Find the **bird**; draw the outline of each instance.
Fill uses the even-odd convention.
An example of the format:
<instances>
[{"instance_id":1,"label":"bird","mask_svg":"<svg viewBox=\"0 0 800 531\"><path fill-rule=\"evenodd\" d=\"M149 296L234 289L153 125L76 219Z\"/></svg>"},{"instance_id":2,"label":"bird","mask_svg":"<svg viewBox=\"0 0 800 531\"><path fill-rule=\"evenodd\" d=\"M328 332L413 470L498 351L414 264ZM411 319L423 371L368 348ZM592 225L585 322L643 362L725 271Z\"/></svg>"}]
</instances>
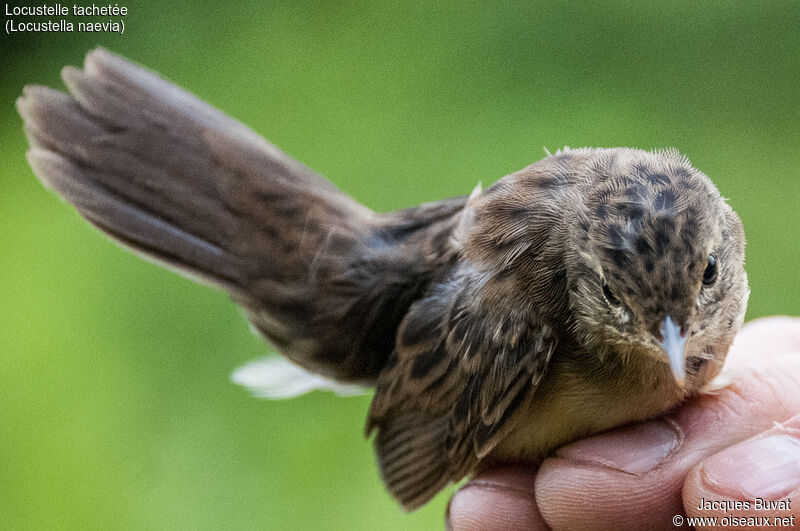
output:
<instances>
[{"instance_id":1,"label":"bird","mask_svg":"<svg viewBox=\"0 0 800 531\"><path fill-rule=\"evenodd\" d=\"M25 87L17 105L29 143L28 161L39 181L75 207L84 219L124 246L170 269L223 290L244 309L255 330L293 364L328 381L375 388L364 431L372 438L383 483L405 511L421 507L448 485L499 463L537 463L565 443L624 424L657 417L702 390L719 374L732 341L743 322L749 291L744 264L744 230L739 218L707 176L675 149L564 148L473 193L385 213L374 212L234 119L145 68L100 47L86 54L84 68L64 67L62 74L68 93L37 85Z\"/></svg>"}]
</instances>

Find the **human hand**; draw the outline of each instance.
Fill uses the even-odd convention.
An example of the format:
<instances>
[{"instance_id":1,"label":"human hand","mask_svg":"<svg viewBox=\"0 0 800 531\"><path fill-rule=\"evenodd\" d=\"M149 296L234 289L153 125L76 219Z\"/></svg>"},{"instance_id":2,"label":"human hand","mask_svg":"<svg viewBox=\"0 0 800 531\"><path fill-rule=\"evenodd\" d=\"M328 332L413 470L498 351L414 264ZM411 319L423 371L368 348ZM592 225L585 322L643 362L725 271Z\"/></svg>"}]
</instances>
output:
<instances>
[{"instance_id":1,"label":"human hand","mask_svg":"<svg viewBox=\"0 0 800 531\"><path fill-rule=\"evenodd\" d=\"M728 515L767 518L787 518L786 527L800 527L800 318L774 317L749 322L735 339L724 370L732 381L720 390L695 397L675 411L657 419L611 431L564 446L538 468L517 466L494 469L475 477L454 495L448 508L448 529L465 530L576 528L607 529L670 529L687 526L687 517L724 517ZM749 501L750 509L740 510L723 506L700 510L701 501L733 500ZM771 500L792 500L788 507L758 510L753 503L756 497Z\"/></svg>"}]
</instances>

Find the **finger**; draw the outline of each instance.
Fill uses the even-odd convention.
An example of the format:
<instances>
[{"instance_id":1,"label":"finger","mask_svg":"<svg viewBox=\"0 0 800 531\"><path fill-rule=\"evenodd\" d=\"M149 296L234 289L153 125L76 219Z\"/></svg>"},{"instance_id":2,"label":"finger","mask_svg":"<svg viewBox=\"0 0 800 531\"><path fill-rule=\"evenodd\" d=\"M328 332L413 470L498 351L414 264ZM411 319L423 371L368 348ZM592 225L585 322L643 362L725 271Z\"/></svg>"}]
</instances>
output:
<instances>
[{"instance_id":1,"label":"finger","mask_svg":"<svg viewBox=\"0 0 800 531\"><path fill-rule=\"evenodd\" d=\"M538 512L534 497L534 485L535 469L520 466L495 469L480 475L460 489L452 498L448 507L447 528L459 531L466 530L543 530L548 529Z\"/></svg>"},{"instance_id":2,"label":"finger","mask_svg":"<svg viewBox=\"0 0 800 531\"><path fill-rule=\"evenodd\" d=\"M775 526L784 527L800 527L800 414L784 423L775 425L770 429L744 442L734 445L707 459L692 469L683 487L683 500L687 515L698 519L693 524L700 529L722 526L734 528Z\"/></svg>"},{"instance_id":3,"label":"finger","mask_svg":"<svg viewBox=\"0 0 800 531\"><path fill-rule=\"evenodd\" d=\"M624 428L574 443L557 451L556 457L545 461L539 471L535 484L535 494L541 515L550 526L556 528L571 527L673 529L673 516L683 514L681 491L685 478L692 467L715 453L769 428L774 421L783 421L800 411L800 355L787 355L757 367L740 367L730 385L714 394L698 396L666 418Z\"/></svg>"},{"instance_id":4,"label":"finger","mask_svg":"<svg viewBox=\"0 0 800 531\"><path fill-rule=\"evenodd\" d=\"M758 319L748 322L736 337L727 358L726 367L759 363L766 359L780 356L793 352L800 352L800 318L781 316L777 316Z\"/></svg>"}]
</instances>

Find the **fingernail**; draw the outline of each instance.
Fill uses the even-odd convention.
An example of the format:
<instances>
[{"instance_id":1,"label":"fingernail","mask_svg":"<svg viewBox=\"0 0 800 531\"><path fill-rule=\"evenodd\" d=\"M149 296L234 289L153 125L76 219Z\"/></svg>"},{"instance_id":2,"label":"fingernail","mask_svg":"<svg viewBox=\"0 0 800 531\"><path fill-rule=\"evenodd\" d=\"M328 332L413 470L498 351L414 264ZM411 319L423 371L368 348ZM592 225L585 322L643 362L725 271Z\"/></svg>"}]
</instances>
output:
<instances>
[{"instance_id":1,"label":"fingernail","mask_svg":"<svg viewBox=\"0 0 800 531\"><path fill-rule=\"evenodd\" d=\"M735 491L721 493L748 498L759 497L777 499L785 496L800 486L800 438L790 433L776 433L763 438L744 442L733 446L708 459L703 466L703 472L706 482L718 491Z\"/></svg>"},{"instance_id":2,"label":"fingernail","mask_svg":"<svg viewBox=\"0 0 800 531\"><path fill-rule=\"evenodd\" d=\"M605 467L636 475L641 475L655 468L669 457L678 447L682 438L678 426L666 420L659 420L626 427L578 441L557 450L557 456L563 458Z\"/></svg>"}]
</instances>

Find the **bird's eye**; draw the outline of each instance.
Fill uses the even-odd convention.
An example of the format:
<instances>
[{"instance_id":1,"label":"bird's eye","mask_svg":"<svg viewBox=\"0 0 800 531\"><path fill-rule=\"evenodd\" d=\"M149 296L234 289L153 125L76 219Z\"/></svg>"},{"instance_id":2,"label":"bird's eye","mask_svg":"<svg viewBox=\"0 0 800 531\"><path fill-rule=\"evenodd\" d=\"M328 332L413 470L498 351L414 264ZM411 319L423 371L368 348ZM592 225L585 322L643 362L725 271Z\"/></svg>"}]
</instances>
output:
<instances>
[{"instance_id":1,"label":"bird's eye","mask_svg":"<svg viewBox=\"0 0 800 531\"><path fill-rule=\"evenodd\" d=\"M716 281L718 274L718 266L716 258L713 253L708 256L707 265L703 273L702 281L703 285L708 286L712 285Z\"/></svg>"},{"instance_id":2,"label":"bird's eye","mask_svg":"<svg viewBox=\"0 0 800 531\"><path fill-rule=\"evenodd\" d=\"M610 289L607 284L603 280L602 287L602 291L604 296L610 305L614 306L620 306L621 302L614 294Z\"/></svg>"}]
</instances>

